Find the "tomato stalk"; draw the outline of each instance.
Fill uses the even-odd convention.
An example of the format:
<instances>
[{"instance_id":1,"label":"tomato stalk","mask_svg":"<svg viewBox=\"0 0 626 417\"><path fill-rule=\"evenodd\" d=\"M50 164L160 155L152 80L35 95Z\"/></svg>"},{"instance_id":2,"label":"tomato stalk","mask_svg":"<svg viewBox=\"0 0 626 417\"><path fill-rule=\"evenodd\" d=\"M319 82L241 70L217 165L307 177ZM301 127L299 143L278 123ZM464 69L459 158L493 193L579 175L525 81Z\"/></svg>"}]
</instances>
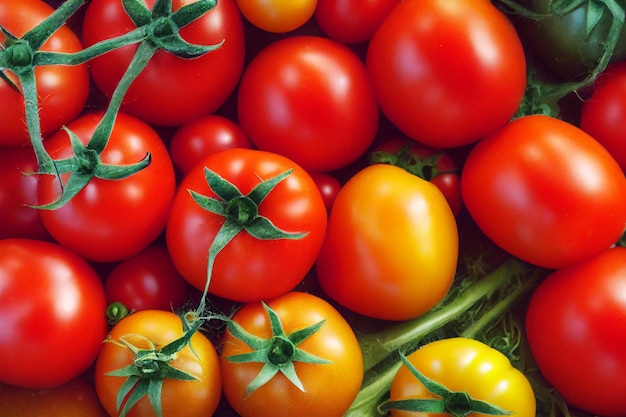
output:
<instances>
[{"instance_id":1,"label":"tomato stalk","mask_svg":"<svg viewBox=\"0 0 626 417\"><path fill-rule=\"evenodd\" d=\"M542 275L542 269L529 266L516 258L509 258L496 269L482 277L461 277L452 290L440 304L428 313L416 318L377 332L359 335L359 341L362 347L366 372L361 390L346 416L383 416L376 406L385 396L397 371L402 364L402 354L407 354L415 350L432 339L438 339L455 336L476 337L498 321L512 308L534 287Z\"/></svg>"}]
</instances>

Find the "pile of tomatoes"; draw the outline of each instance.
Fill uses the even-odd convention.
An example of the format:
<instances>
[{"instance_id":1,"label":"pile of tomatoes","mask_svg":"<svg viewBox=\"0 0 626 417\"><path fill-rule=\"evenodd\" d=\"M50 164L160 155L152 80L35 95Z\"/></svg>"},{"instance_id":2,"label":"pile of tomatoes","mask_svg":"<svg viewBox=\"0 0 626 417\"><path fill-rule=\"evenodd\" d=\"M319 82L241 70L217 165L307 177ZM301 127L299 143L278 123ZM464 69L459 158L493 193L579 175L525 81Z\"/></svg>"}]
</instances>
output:
<instances>
[{"instance_id":1,"label":"pile of tomatoes","mask_svg":"<svg viewBox=\"0 0 626 417\"><path fill-rule=\"evenodd\" d=\"M623 5L618 1L478 0L67 0L0 0L0 323L0 416L172 416L396 416L482 413L494 415L626 417L626 251L619 242L626 227L626 37ZM523 277L532 289L517 292L503 314L512 314L522 331L516 346L529 346L531 367L495 343L470 337L479 326L492 330L499 317L473 315L474 327L452 327L472 306L435 326L424 339L408 340L384 353L394 360L377 385L367 380L375 367L363 336L433 322L449 303L462 304L468 272L476 280L492 271ZM439 327L459 329L452 337L437 337ZM541 384L525 372L536 365ZM501 299L483 299L496 310ZM365 407L360 399L369 396L377 401Z\"/></svg>"}]
</instances>

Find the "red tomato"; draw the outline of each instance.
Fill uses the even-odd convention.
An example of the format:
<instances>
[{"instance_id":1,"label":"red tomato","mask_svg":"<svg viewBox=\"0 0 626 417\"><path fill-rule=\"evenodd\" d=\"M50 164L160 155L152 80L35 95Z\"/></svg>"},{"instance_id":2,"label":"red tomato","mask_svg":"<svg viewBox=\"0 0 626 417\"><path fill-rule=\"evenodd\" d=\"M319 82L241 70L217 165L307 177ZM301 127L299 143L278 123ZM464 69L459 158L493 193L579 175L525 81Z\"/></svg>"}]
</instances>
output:
<instances>
[{"instance_id":1,"label":"red tomato","mask_svg":"<svg viewBox=\"0 0 626 417\"><path fill-rule=\"evenodd\" d=\"M194 165L212 153L232 148L253 148L252 144L241 127L230 119L216 115L208 115L189 122L177 129L172 138L169 147L170 154L174 164L182 174L188 173Z\"/></svg>"},{"instance_id":2,"label":"red tomato","mask_svg":"<svg viewBox=\"0 0 626 417\"><path fill-rule=\"evenodd\" d=\"M78 115L85 105L89 92L89 73L86 65L71 66L61 65L38 66L35 71L39 101L39 113L42 132L45 134L52 133ZM22 94L14 90L7 82L0 78L0 101L2 105L0 116L0 146L13 146L28 143L29 137L25 123L24 98ZM28 31L36 26L51 14L54 9L41 0L25 0L17 2L13 0L0 0L0 25L16 37L21 37ZM80 40L68 27L62 25L40 49L44 51L66 52L71 53L83 49ZM17 77L3 68L2 72L14 82L18 83ZM4 48L5 38L0 32L0 45Z\"/></svg>"},{"instance_id":3,"label":"red tomato","mask_svg":"<svg viewBox=\"0 0 626 417\"><path fill-rule=\"evenodd\" d=\"M626 377L626 334L623 330L626 325L626 305L623 294L626 287L626 248L618 247L603 252L575 265L554 272L539 284L532 296L528 308L525 328L532 353L542 374L571 406L599 416L617 417L626 415Z\"/></svg>"},{"instance_id":4,"label":"red tomato","mask_svg":"<svg viewBox=\"0 0 626 417\"><path fill-rule=\"evenodd\" d=\"M105 294L99 277L90 265L74 253L54 243L24 239L3 239L0 243L0 381L8 384L30 388L50 388L65 384L82 373L92 364L99 352L107 331Z\"/></svg>"},{"instance_id":5,"label":"red tomato","mask_svg":"<svg viewBox=\"0 0 626 417\"><path fill-rule=\"evenodd\" d=\"M368 42L380 25L391 11L401 0L318 0L314 16L317 23L322 31L330 38L346 44L352 44Z\"/></svg>"},{"instance_id":6,"label":"red tomato","mask_svg":"<svg viewBox=\"0 0 626 417\"><path fill-rule=\"evenodd\" d=\"M139 253L117 264L110 272L105 281L105 292L108 304L115 302L120 302L129 310L137 311L150 309L173 310L181 307L187 300L188 294L186 281L180 275L175 268L169 256L167 249L158 245L150 245Z\"/></svg>"},{"instance_id":7,"label":"red tomato","mask_svg":"<svg viewBox=\"0 0 626 417\"><path fill-rule=\"evenodd\" d=\"M472 218L492 241L508 252L530 263L547 268L559 268L574 264L613 245L623 233L626 223L626 180L618 164L600 144L580 129L566 122L546 116L535 115L517 119L481 141L472 149L465 163L461 179L463 200Z\"/></svg>"},{"instance_id":8,"label":"red tomato","mask_svg":"<svg viewBox=\"0 0 626 417\"><path fill-rule=\"evenodd\" d=\"M3 417L109 417L99 401L92 381L86 376L82 375L54 389L29 389L6 385L0 385L0 408Z\"/></svg>"},{"instance_id":9,"label":"red tomato","mask_svg":"<svg viewBox=\"0 0 626 417\"><path fill-rule=\"evenodd\" d=\"M243 22L234 0L220 0L215 7L200 18L181 29L181 36L191 44L212 45L225 41L221 47L198 58L185 60L162 50L157 52L127 92L122 109L152 124L169 126L182 124L213 112L222 105L234 90L243 69L245 43L243 32ZM83 39L86 46L92 45L96 42L126 33L135 27L123 8L123 3L117 0L90 0L83 22ZM90 71L96 85L107 97L111 95L132 59L138 46L130 46L121 48L90 61ZM174 0L171 5L174 11L187 4L194 3L194 0ZM156 0L147 0L146 5L151 8Z\"/></svg>"},{"instance_id":10,"label":"red tomato","mask_svg":"<svg viewBox=\"0 0 626 417\"><path fill-rule=\"evenodd\" d=\"M581 113L580 127L592 136L607 149L619 164L622 170L626 171L626 62L621 62L608 68L597 78L591 98L584 102Z\"/></svg>"},{"instance_id":11,"label":"red tomato","mask_svg":"<svg viewBox=\"0 0 626 417\"><path fill-rule=\"evenodd\" d=\"M324 172L314 171L309 171L310 175L316 184L320 192L327 210L330 213L333 204L341 188L339 180L332 175Z\"/></svg>"},{"instance_id":12,"label":"red tomato","mask_svg":"<svg viewBox=\"0 0 626 417\"><path fill-rule=\"evenodd\" d=\"M526 65L524 51L515 29L506 16L487 0L471 0L451 2L447 0L407 0L399 3L382 23L370 42L366 57L367 66L382 112L404 133L418 141L438 149L456 147L474 142L505 124L515 113L525 92L526 80Z\"/></svg>"},{"instance_id":13,"label":"red tomato","mask_svg":"<svg viewBox=\"0 0 626 417\"><path fill-rule=\"evenodd\" d=\"M346 166L363 154L374 138L378 126L379 114L375 98L364 65L352 51L340 43L318 36L293 36L270 44L255 57L244 72L238 94L238 112L240 124L253 143L260 149L284 155L308 170L328 171Z\"/></svg>"},{"instance_id":14,"label":"red tomato","mask_svg":"<svg viewBox=\"0 0 626 417\"><path fill-rule=\"evenodd\" d=\"M52 240L41 221L38 210L27 205L37 205L37 187L38 181L36 175L29 175L37 172L38 167L32 147L9 147L0 149L0 192L0 239L13 237L46 240Z\"/></svg>"},{"instance_id":15,"label":"red tomato","mask_svg":"<svg viewBox=\"0 0 626 417\"><path fill-rule=\"evenodd\" d=\"M249 395L248 386L264 366L264 362L234 362L227 359L231 356L249 353L254 350L230 331L226 332L222 341L223 348L220 358L224 395L238 414L244 417L290 417L294 416L323 417L341 417L348 410L360 388L363 378L362 352L354 333L349 324L334 307L324 300L308 293L291 292L266 302L280 320L286 338L323 321L320 328L296 346L291 342L291 346L329 362L325 363L306 363L288 352L296 353L281 341L265 309L260 302L246 304L234 314L232 320L250 334L264 340L273 341L273 354L279 353L282 369L292 366L302 385L302 390L280 372ZM268 354L263 361L272 360Z\"/></svg>"},{"instance_id":16,"label":"red tomato","mask_svg":"<svg viewBox=\"0 0 626 417\"><path fill-rule=\"evenodd\" d=\"M175 174L167 149L155 131L148 125L133 116L118 114L109 142L101 156L103 163L122 165L140 162L149 151L152 159L148 167L122 180L104 180L94 177L82 191L61 208L54 210L40 210L40 216L45 227L58 242L90 260L102 262L113 262L127 258L139 252L154 240L164 229L175 190ZM88 142L101 119L101 113L83 115L69 124L68 128L76 134L84 144ZM73 155L68 135L65 131L61 131L46 141L46 148L54 159L68 158ZM43 175L39 180L39 203L44 204L56 201L59 195L59 181L51 175Z\"/></svg>"},{"instance_id":17,"label":"red tomato","mask_svg":"<svg viewBox=\"0 0 626 417\"><path fill-rule=\"evenodd\" d=\"M167 245L174 263L183 277L198 289L203 289L207 279L207 255L210 247L224 221L224 216L208 211L196 203L188 190L210 197L217 198L205 179L205 167L209 168L236 186L244 196L260 183L287 171L293 169L292 173L275 187L258 206L258 214L265 217L282 230L294 233L308 233L304 238L296 239L260 240L243 230L236 235L216 257L209 289L212 294L235 301L251 301L271 298L291 290L302 280L314 263L326 230L327 214L320 192L308 173L292 161L280 155L257 150L243 149L231 149L211 155L195 166L182 181L173 204L166 230Z\"/></svg>"}]
</instances>

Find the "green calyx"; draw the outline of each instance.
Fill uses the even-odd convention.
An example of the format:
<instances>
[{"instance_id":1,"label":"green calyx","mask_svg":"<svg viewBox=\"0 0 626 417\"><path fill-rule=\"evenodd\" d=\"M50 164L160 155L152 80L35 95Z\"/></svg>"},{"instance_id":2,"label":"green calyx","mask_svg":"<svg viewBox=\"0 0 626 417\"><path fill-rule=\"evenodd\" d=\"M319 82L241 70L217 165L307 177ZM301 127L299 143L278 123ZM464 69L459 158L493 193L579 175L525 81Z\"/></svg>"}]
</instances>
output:
<instances>
[{"instance_id":1,"label":"green calyx","mask_svg":"<svg viewBox=\"0 0 626 417\"><path fill-rule=\"evenodd\" d=\"M410 146L406 145L396 152L380 151L375 151L369 154L369 159L371 163L380 163L393 165L401 168L416 176L425 180L430 181L437 176L446 173L455 171L439 171L438 164L443 152L439 152L425 158L419 158L410 151Z\"/></svg>"},{"instance_id":2,"label":"green calyx","mask_svg":"<svg viewBox=\"0 0 626 417\"><path fill-rule=\"evenodd\" d=\"M114 325L122 319L132 313L123 303L117 301L108 305L105 313L107 320L110 325Z\"/></svg>"},{"instance_id":3,"label":"green calyx","mask_svg":"<svg viewBox=\"0 0 626 417\"><path fill-rule=\"evenodd\" d=\"M319 330L323 325L325 321L321 321L315 324L293 332L287 335L276 312L263 302L263 307L267 313L271 325L272 337L267 339L261 338L248 332L237 323L231 320L227 321L227 329L235 337L254 350L250 352L226 357L228 361L236 363L263 363L263 367L257 376L251 381L246 390L247 395L251 395L258 389L271 380L276 374L281 373L295 386L303 392L305 389L296 372L294 362L299 362L313 364L328 364L332 362L298 348L299 345Z\"/></svg>"},{"instance_id":4,"label":"green calyx","mask_svg":"<svg viewBox=\"0 0 626 417\"><path fill-rule=\"evenodd\" d=\"M468 393L460 391L452 391L443 385L425 376L407 359L405 355L401 354L401 358L404 364L411 372L426 388L430 392L440 398L428 399L410 399L385 402L379 407L381 411L386 411L390 409L419 412L432 413L445 413L454 417L464 417L474 413L496 416L510 415L514 413L484 401L472 398Z\"/></svg>"},{"instance_id":5,"label":"green calyx","mask_svg":"<svg viewBox=\"0 0 626 417\"><path fill-rule=\"evenodd\" d=\"M148 339L140 335L128 335L120 337L118 342L108 338L106 342L114 343L131 351L133 355L133 363L123 368L109 372L105 375L126 378L117 395L116 402L116 408L120 417L124 417L141 398L148 397L158 417L162 417L162 409L161 394L164 379L172 379L188 381L197 379L193 375L171 366L170 362L177 357L177 353L187 346L192 347L190 343L192 337L203 323L203 319L190 321L182 317L184 333L180 338L159 349ZM138 338L148 343L149 348L139 348L131 342L131 338Z\"/></svg>"}]
</instances>

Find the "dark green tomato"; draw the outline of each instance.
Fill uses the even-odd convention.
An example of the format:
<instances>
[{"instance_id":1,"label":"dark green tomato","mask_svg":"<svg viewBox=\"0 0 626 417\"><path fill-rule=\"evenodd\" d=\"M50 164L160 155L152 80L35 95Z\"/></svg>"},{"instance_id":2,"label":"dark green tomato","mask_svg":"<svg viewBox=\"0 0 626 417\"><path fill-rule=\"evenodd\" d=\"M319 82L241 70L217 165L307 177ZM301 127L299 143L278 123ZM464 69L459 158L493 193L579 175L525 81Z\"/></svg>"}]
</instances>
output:
<instances>
[{"instance_id":1,"label":"dark green tomato","mask_svg":"<svg viewBox=\"0 0 626 417\"><path fill-rule=\"evenodd\" d=\"M608 36L613 17L606 5L601 16L595 25L591 29L587 30L587 21L589 13L589 1L585 1L570 12L562 15L553 14L552 7L556 0L519 0L518 3L535 13L551 15L545 18L536 20L526 17L516 15L514 19L523 40L532 53L549 70L559 77L565 80L570 80L583 77L597 65L604 52L603 45ZM622 30L611 61L615 62L626 59L626 31ZM603 3L597 0L591 0L591 3ZM618 3L626 3L622 0L614 0Z\"/></svg>"}]
</instances>

